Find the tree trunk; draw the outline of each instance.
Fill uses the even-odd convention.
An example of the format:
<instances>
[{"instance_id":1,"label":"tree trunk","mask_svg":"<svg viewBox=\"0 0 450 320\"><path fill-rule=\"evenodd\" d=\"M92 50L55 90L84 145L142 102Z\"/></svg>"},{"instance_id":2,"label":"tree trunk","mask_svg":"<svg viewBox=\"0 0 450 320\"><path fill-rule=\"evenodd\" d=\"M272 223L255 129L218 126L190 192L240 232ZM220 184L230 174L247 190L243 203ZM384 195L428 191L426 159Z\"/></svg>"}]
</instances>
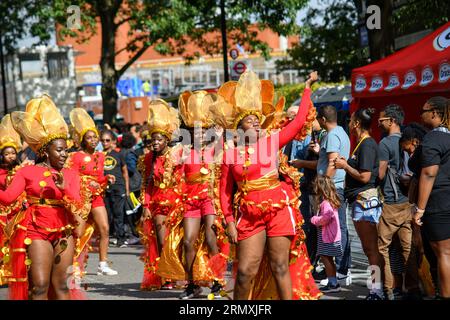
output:
<instances>
[{"instance_id":1,"label":"tree trunk","mask_svg":"<svg viewBox=\"0 0 450 320\"><path fill-rule=\"evenodd\" d=\"M381 29L368 30L369 38L370 58L372 62L376 61L385 57L389 55L394 52L394 39L392 23L392 15L393 9L392 0L378 0L369 2L379 6L381 10Z\"/></svg>"},{"instance_id":2,"label":"tree trunk","mask_svg":"<svg viewBox=\"0 0 450 320\"><path fill-rule=\"evenodd\" d=\"M115 68L115 42L116 28L114 21L115 14L110 1L102 1L104 2L102 7L98 8L98 12L101 20L102 38L101 59L100 64L102 76L102 88L101 90L103 106L103 121L110 124L114 123L116 118L118 97L116 87L118 79L117 72Z\"/></svg>"}]
</instances>

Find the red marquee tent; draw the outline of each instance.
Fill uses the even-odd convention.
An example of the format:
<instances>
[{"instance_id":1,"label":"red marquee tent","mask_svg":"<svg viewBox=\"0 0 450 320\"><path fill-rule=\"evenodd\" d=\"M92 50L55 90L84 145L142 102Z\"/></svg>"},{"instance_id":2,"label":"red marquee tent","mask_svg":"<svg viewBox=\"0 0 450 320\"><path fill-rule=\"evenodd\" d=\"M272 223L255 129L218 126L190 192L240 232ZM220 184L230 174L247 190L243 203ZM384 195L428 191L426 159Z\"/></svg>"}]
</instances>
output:
<instances>
[{"instance_id":1,"label":"red marquee tent","mask_svg":"<svg viewBox=\"0 0 450 320\"><path fill-rule=\"evenodd\" d=\"M396 103L403 107L406 117L405 122L420 121L419 110L429 97L440 95L450 98L450 22L449 22L419 41L383 59L362 67L354 69L352 73L352 100L350 110L354 111L361 107L372 107L381 110L390 103ZM378 123L374 122L373 134L375 138L380 138L380 131L375 129Z\"/></svg>"}]
</instances>

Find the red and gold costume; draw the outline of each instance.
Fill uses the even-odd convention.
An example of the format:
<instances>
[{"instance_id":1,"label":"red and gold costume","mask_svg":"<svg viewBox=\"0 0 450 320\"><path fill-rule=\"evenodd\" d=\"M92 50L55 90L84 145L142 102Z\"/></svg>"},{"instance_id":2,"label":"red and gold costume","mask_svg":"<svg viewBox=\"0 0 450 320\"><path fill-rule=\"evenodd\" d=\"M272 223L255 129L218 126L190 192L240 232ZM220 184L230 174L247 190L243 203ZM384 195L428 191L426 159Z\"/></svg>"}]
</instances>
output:
<instances>
[{"instance_id":1,"label":"red and gold costume","mask_svg":"<svg viewBox=\"0 0 450 320\"><path fill-rule=\"evenodd\" d=\"M225 148L220 185L220 199L223 212L227 222L235 221L239 240L244 240L264 230L268 237L283 236L292 236L289 265L292 282L294 299L317 299L320 295L311 273L312 267L310 263L304 242L305 237L301 227L303 220L299 210L299 191L295 184L298 180L283 159L279 158L279 150L295 137L305 123L310 105L310 89L305 89L299 111L295 119L282 129L260 138L252 145ZM256 115L260 120L263 128L273 128L274 120L278 118L281 110L280 104L284 105L284 100L278 102L277 106L273 107L274 90L272 82L258 79L253 72L245 72L238 82L227 82L218 91L219 101L211 110L221 121L226 128L236 129L240 121L250 114ZM264 256L251 291L250 299L277 299L278 295L267 257ZM238 191L233 195L233 187L236 183ZM280 182L279 174L285 178Z\"/></svg>"},{"instance_id":2,"label":"red and gold costume","mask_svg":"<svg viewBox=\"0 0 450 320\"><path fill-rule=\"evenodd\" d=\"M159 215L166 216L165 224L167 228L165 244L160 254L158 250L155 226L152 218L148 219L140 226L139 231L145 250L141 258L145 265L141 289L146 290L160 289L161 283L161 277L168 278L177 277L180 272L184 274L182 263L171 255L168 243L181 243L183 235L179 233L180 221L183 215L181 203L183 187L182 183L183 167L181 161L182 151L180 147L168 148L164 154L155 157L153 151L140 158L139 167L143 177L141 200L143 207L149 210L152 217ZM178 112L173 108L168 106L164 100L155 100L150 103L148 124L150 137L154 132L160 133L170 140L174 131L179 127Z\"/></svg>"},{"instance_id":3,"label":"red and gold costume","mask_svg":"<svg viewBox=\"0 0 450 320\"><path fill-rule=\"evenodd\" d=\"M68 161L67 159L66 167L70 168L79 173L81 181L80 192L84 195L86 210L83 210L81 218L86 221L88 220L89 214L93 208L105 206L103 198L103 195L107 185L107 180L103 173L105 155L101 152L96 152L92 155L84 152L85 151L78 151L70 154ZM85 267L88 258L89 242L94 232L94 223L87 222L82 236L76 239L74 262L75 270L79 271L79 276L83 276L85 272ZM99 184L97 188L92 186L90 182L95 182Z\"/></svg>"},{"instance_id":4,"label":"red and gold costume","mask_svg":"<svg viewBox=\"0 0 450 320\"><path fill-rule=\"evenodd\" d=\"M85 199L86 210L83 210L84 215L80 217L86 221L92 209L105 206L103 198L108 182L107 178L104 174L104 167L105 157L104 153L96 151L92 154L82 151L78 151L70 154L69 158L66 163L66 167L73 169L79 173L81 180L81 189L80 191ZM95 132L98 138L100 136L93 120L85 110L81 108L73 108L70 113L70 118L73 135L73 139L77 139L80 146L85 134L89 131ZM79 271L81 277L84 273L85 265L88 258L89 242L94 232L94 223L86 223L84 234L76 240L76 244L74 260L74 264L75 270ZM90 185L93 183L99 184L97 186Z\"/></svg>"},{"instance_id":5,"label":"red and gold costume","mask_svg":"<svg viewBox=\"0 0 450 320\"><path fill-rule=\"evenodd\" d=\"M79 151L71 154L66 166L71 168L79 172L81 177L92 197L91 202L93 208L105 206L103 199L105 189L106 189L108 181L104 174L104 167L105 155L101 152L94 152L92 155L83 151ZM99 134L94 122L87 112L81 108L74 108L70 113L70 118L74 133L74 138L78 138L80 145L87 131L93 131L99 139ZM101 187L93 187L89 184L92 182L96 182ZM86 220L87 216L82 218Z\"/></svg>"},{"instance_id":6,"label":"red and gold costume","mask_svg":"<svg viewBox=\"0 0 450 320\"><path fill-rule=\"evenodd\" d=\"M0 262L0 285L5 284L7 279L4 276L3 251L7 250L9 235L4 233L4 229L8 223L19 211L23 209L25 198L25 193L22 193L12 204L5 206L0 204ZM9 114L2 118L0 125L0 154L6 147L14 148L17 154L21 147L21 140L19 134L13 128L10 115ZM6 190L11 183L16 171L20 167L18 167L8 170L0 167L0 190Z\"/></svg>"},{"instance_id":7,"label":"red and gold costume","mask_svg":"<svg viewBox=\"0 0 450 320\"><path fill-rule=\"evenodd\" d=\"M33 262L27 257L26 246L30 245L33 240L45 240L52 243L62 238L70 236L73 228L73 215L82 211L84 207L79 193L80 187L78 174L74 171L65 168L59 172L52 168L38 165L29 165L18 170L7 190L0 192L0 204L9 205L13 203L25 192L29 207L19 212L8 223L5 230L9 237L9 244L4 257L10 292L10 299L28 299L28 269ZM14 128L18 131L35 153L41 154L47 144L56 139L67 139L67 126L50 98L44 95L40 98L31 100L27 105L26 112L13 112L11 117ZM64 190L59 189L55 184L53 176L61 174L64 178Z\"/></svg>"},{"instance_id":8,"label":"red and gold costume","mask_svg":"<svg viewBox=\"0 0 450 320\"><path fill-rule=\"evenodd\" d=\"M205 229L204 224L201 228L199 238L196 243L197 247L197 253L193 268L193 281L204 281L221 280L223 283L223 277L229 252L229 243L222 224L223 215L218 202L218 178L220 175L220 165L216 166L215 144L204 147L195 148L194 145L199 142L194 140L194 143L187 153L184 162L184 176L185 180L184 195L184 199L185 209L184 218L201 218L207 215L215 215L216 219L214 224L217 237L217 244L219 249L219 253L213 257L209 256L208 248L205 240ZM197 91L195 92L184 92L179 99L179 106L180 114L186 126L190 128L211 128L214 124L213 117L209 110L210 106L214 103L216 97L204 91Z\"/></svg>"},{"instance_id":9,"label":"red and gold costume","mask_svg":"<svg viewBox=\"0 0 450 320\"><path fill-rule=\"evenodd\" d=\"M105 206L103 199L104 192L108 183L106 176L104 174L104 167L105 155L101 152L94 152L94 154L90 154L83 151L78 151L72 153L67 161L67 167L79 172L80 176L88 190L91 196L91 208ZM95 182L99 184L100 187L94 187L90 185L91 182ZM87 216L82 218L87 220Z\"/></svg>"}]
</instances>

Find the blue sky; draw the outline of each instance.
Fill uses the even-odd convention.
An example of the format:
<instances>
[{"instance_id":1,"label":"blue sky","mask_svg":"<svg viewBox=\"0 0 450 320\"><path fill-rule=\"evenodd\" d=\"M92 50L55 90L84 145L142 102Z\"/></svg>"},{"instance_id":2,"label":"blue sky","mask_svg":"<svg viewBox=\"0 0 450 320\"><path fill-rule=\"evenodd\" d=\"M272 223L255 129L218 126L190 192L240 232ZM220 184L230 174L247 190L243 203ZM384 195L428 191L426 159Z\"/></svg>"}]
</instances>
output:
<instances>
[{"instance_id":1,"label":"blue sky","mask_svg":"<svg viewBox=\"0 0 450 320\"><path fill-rule=\"evenodd\" d=\"M298 25L301 25L301 20L306 17L306 14L309 8L312 7L317 7L321 8L324 7L323 1L319 0L309 0L308 5L304 8L298 12L296 21Z\"/></svg>"}]
</instances>

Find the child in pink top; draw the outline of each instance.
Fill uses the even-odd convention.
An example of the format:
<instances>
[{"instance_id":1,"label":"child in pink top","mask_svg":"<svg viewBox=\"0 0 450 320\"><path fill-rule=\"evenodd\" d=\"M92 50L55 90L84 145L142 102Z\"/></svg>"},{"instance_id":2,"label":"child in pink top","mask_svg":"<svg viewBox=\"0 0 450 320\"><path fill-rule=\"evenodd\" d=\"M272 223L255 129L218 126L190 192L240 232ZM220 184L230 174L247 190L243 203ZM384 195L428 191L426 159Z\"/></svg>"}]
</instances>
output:
<instances>
[{"instance_id":1,"label":"child in pink top","mask_svg":"<svg viewBox=\"0 0 450 320\"><path fill-rule=\"evenodd\" d=\"M336 277L336 266L333 258L342 255L341 236L338 213L338 209L340 205L340 201L333 182L329 177L320 175L316 177L314 189L317 199L317 203L320 203L319 213L311 218L311 223L318 227L317 236L317 255L319 255L324 265L328 280L328 284L318 289L325 293L339 292L341 289Z\"/></svg>"}]
</instances>

